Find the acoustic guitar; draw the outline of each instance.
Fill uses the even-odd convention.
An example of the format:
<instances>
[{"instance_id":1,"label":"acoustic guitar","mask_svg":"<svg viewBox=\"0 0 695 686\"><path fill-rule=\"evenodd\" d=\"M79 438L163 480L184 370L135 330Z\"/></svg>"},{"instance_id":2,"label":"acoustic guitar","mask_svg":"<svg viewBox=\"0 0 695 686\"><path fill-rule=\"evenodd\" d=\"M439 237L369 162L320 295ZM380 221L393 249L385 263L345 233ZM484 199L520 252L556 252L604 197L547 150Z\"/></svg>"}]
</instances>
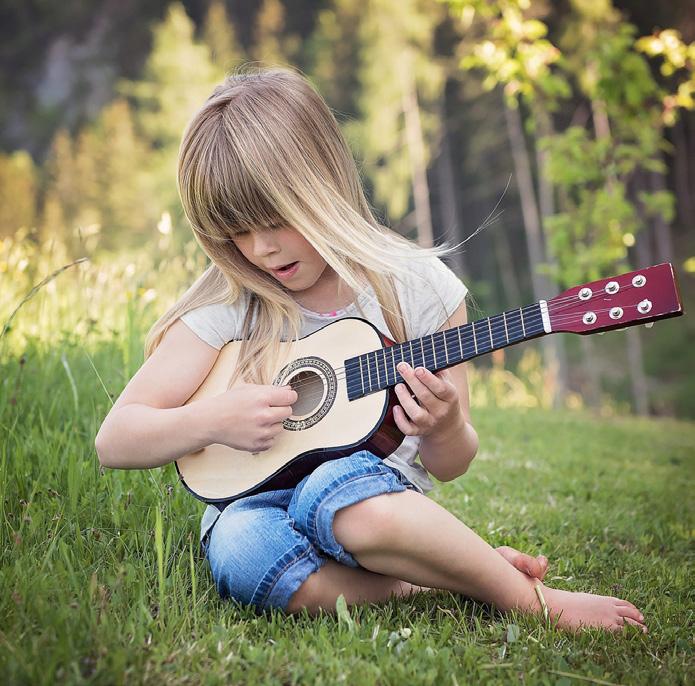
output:
<instances>
[{"instance_id":1,"label":"acoustic guitar","mask_svg":"<svg viewBox=\"0 0 695 686\"><path fill-rule=\"evenodd\" d=\"M394 343L368 321L353 317L340 319L303 338L283 343L283 357L274 375L274 385L289 385L299 394L291 417L287 418L271 449L253 454L215 443L175 460L181 482L195 497L210 503L225 503L260 492L293 487L320 464L365 449L385 459L405 439L393 420L393 406L399 401L392 387L404 380L395 368L400 361L434 371L457 365L492 351L559 331L586 335L653 321L683 314L677 283L671 263L665 263L567 289L555 297L402 343ZM238 360L241 341L232 341L223 346L211 371L187 402L225 392Z\"/></svg>"}]
</instances>

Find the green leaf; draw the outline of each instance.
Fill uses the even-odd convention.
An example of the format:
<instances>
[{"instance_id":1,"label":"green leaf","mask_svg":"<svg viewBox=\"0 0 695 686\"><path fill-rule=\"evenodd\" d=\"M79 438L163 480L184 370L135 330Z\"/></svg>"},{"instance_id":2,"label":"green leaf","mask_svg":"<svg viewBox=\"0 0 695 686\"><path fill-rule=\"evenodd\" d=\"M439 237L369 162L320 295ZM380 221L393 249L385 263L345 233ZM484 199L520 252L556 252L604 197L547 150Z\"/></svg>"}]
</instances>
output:
<instances>
[{"instance_id":1,"label":"green leaf","mask_svg":"<svg viewBox=\"0 0 695 686\"><path fill-rule=\"evenodd\" d=\"M511 643L515 642L519 639L520 635L520 629L518 625L514 624L509 624L507 628L507 632L506 639L507 643Z\"/></svg>"},{"instance_id":2,"label":"green leaf","mask_svg":"<svg viewBox=\"0 0 695 686\"><path fill-rule=\"evenodd\" d=\"M348 610L346 600L343 594L340 594L336 601L336 610L339 622L339 625L345 624L350 632L354 632L355 627L355 623Z\"/></svg>"}]
</instances>

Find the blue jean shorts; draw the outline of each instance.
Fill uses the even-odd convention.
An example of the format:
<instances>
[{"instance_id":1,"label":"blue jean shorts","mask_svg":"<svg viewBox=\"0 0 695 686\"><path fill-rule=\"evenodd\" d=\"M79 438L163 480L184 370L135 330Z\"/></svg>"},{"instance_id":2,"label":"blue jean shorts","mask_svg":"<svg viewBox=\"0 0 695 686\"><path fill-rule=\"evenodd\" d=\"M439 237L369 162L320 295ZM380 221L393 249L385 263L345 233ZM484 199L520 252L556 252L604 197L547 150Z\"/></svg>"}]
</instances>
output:
<instances>
[{"instance_id":1,"label":"blue jean shorts","mask_svg":"<svg viewBox=\"0 0 695 686\"><path fill-rule=\"evenodd\" d=\"M335 540L332 526L335 513L340 509L377 495L417 488L401 473L368 451L359 451L351 455L323 463L293 488L266 492L245 497L233 502L222 511L204 540L202 549L209 562L216 588L222 598L232 598L259 611L277 608L285 611L292 595L310 575L322 567L330 557L346 566L360 568L358 561Z\"/></svg>"}]
</instances>

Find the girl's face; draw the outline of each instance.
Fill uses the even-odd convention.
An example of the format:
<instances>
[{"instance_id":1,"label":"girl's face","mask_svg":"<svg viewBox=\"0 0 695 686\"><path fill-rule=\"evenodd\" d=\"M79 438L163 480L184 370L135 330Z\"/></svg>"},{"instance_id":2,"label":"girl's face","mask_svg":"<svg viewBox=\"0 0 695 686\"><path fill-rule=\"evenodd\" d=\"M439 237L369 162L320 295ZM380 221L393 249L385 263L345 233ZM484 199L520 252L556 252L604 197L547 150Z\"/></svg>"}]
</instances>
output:
<instances>
[{"instance_id":1,"label":"girl's face","mask_svg":"<svg viewBox=\"0 0 695 686\"><path fill-rule=\"evenodd\" d=\"M282 226L278 228L263 229L237 234L232 240L245 258L258 268L272 275L290 291L303 291L312 287L319 279L326 268L327 263L306 239L292 227Z\"/></svg>"}]
</instances>

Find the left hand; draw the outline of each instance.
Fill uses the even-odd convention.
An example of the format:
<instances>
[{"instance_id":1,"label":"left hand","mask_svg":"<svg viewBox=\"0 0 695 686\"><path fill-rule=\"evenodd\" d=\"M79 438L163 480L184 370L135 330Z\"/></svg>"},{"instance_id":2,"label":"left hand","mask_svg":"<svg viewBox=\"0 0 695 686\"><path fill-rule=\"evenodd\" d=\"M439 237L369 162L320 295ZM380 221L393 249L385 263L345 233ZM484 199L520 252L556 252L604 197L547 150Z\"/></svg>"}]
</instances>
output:
<instances>
[{"instance_id":1,"label":"left hand","mask_svg":"<svg viewBox=\"0 0 695 686\"><path fill-rule=\"evenodd\" d=\"M402 361L396 368L407 384L398 383L394 389L401 405L395 405L393 410L394 420L401 433L409 436L416 435L427 436L455 423L461 414L458 391L447 369L434 373L422 367L414 368ZM415 399L411 395L411 391L415 394Z\"/></svg>"}]
</instances>

